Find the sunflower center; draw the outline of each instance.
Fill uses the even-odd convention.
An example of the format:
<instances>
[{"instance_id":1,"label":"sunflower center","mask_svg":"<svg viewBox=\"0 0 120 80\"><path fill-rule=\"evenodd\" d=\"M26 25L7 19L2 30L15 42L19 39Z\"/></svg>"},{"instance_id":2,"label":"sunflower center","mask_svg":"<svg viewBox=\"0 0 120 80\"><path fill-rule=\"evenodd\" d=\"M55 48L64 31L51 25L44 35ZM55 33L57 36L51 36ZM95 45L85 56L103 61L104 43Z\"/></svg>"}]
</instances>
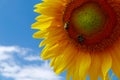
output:
<instances>
[{"instance_id":1,"label":"sunflower center","mask_svg":"<svg viewBox=\"0 0 120 80\"><path fill-rule=\"evenodd\" d=\"M83 34L83 35L91 37L94 33L95 34L101 30L102 30L105 20L105 14L104 16L102 9L99 7L100 6L94 3L87 3L85 4L79 8L75 9L72 14L71 19L72 24L73 24L75 29L76 29L79 34Z\"/></svg>"},{"instance_id":2,"label":"sunflower center","mask_svg":"<svg viewBox=\"0 0 120 80\"><path fill-rule=\"evenodd\" d=\"M116 23L116 19L115 14L113 10L106 1L102 0L73 0L72 2L68 4L65 10L63 20L65 24L64 27L68 33L68 36L74 41L82 47L84 48L86 45L86 48L93 49L100 49L97 47L101 45L105 44L104 46L104 48L108 46L109 46L109 44L107 45L104 43L107 43L110 37L111 36L112 36L114 26Z\"/></svg>"}]
</instances>

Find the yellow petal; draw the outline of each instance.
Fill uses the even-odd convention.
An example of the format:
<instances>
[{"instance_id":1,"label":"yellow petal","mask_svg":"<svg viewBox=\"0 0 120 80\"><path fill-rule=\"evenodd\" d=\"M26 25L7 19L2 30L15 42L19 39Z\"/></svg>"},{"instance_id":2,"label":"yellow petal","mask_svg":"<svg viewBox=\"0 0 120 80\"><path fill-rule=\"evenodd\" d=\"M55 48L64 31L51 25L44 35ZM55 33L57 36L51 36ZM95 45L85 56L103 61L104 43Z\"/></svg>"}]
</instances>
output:
<instances>
[{"instance_id":1,"label":"yellow petal","mask_svg":"<svg viewBox=\"0 0 120 80\"><path fill-rule=\"evenodd\" d=\"M47 36L48 32L45 30L43 31L39 31L35 33L34 32L33 38L39 38L37 39L44 38Z\"/></svg>"},{"instance_id":2,"label":"yellow petal","mask_svg":"<svg viewBox=\"0 0 120 80\"><path fill-rule=\"evenodd\" d=\"M33 24L32 25L32 29L45 30L46 29L51 25L52 21L50 20L46 20L48 21L40 22L36 22Z\"/></svg>"},{"instance_id":3,"label":"yellow petal","mask_svg":"<svg viewBox=\"0 0 120 80\"><path fill-rule=\"evenodd\" d=\"M56 44L52 45L51 44L47 45L46 46L42 52L41 57L44 59L49 59L53 57L56 57L61 54L66 46L67 46L68 42L64 41L63 41L60 42ZM64 45L63 43L64 42ZM61 44L62 44L62 45L61 46Z\"/></svg>"},{"instance_id":4,"label":"yellow petal","mask_svg":"<svg viewBox=\"0 0 120 80\"><path fill-rule=\"evenodd\" d=\"M112 62L112 68L113 72L117 75L118 78L120 78L120 48L119 43L113 50L113 52L111 52L113 64Z\"/></svg>"},{"instance_id":5,"label":"yellow petal","mask_svg":"<svg viewBox=\"0 0 120 80\"><path fill-rule=\"evenodd\" d=\"M70 64L72 64L70 68L68 68L68 71L67 80L71 79L70 78L70 76L72 76L72 80L85 80L88 73L88 71L90 67L91 61L91 57L89 53L77 52L77 54L75 54L75 56L73 60L72 60Z\"/></svg>"},{"instance_id":6,"label":"yellow petal","mask_svg":"<svg viewBox=\"0 0 120 80\"><path fill-rule=\"evenodd\" d=\"M62 71L71 66L70 65L71 62L74 58L74 54L75 50L73 46L71 45L73 44L69 44L65 47L64 48L64 49L60 56L57 57L56 62L54 69L57 74L61 73Z\"/></svg>"},{"instance_id":7,"label":"yellow petal","mask_svg":"<svg viewBox=\"0 0 120 80\"><path fill-rule=\"evenodd\" d=\"M52 2L52 5L48 5L44 7L42 6L43 7L39 7L42 5L37 5L37 7L34 11L41 14L49 16L57 16L62 14L63 12L63 7L60 5L56 3L54 5ZM56 5L58 6L53 6ZM59 10L58 11L58 9L59 9ZM49 10L49 11L48 12L48 10Z\"/></svg>"},{"instance_id":8,"label":"yellow petal","mask_svg":"<svg viewBox=\"0 0 120 80\"><path fill-rule=\"evenodd\" d=\"M95 54L91 54L91 64L89 72L90 76L90 80L98 80L98 78L100 71L101 63L101 59L99 55Z\"/></svg>"},{"instance_id":9,"label":"yellow petal","mask_svg":"<svg viewBox=\"0 0 120 80\"><path fill-rule=\"evenodd\" d=\"M41 15L35 18L38 22L42 23L48 21L53 20L53 17L50 17L45 15Z\"/></svg>"},{"instance_id":10,"label":"yellow petal","mask_svg":"<svg viewBox=\"0 0 120 80\"><path fill-rule=\"evenodd\" d=\"M77 63L79 71L79 75L80 79L79 77L80 80L84 80L84 77L85 79L88 72L89 67L90 68L91 61L91 57L89 53L81 53L80 51L79 55L80 54L78 58L78 62Z\"/></svg>"},{"instance_id":11,"label":"yellow petal","mask_svg":"<svg viewBox=\"0 0 120 80\"><path fill-rule=\"evenodd\" d=\"M54 36L54 37L48 37L43 42L40 43L40 46L44 46L45 44L55 43L56 41L60 41L64 37L64 35L58 35L58 36ZM55 42L54 42L55 41Z\"/></svg>"},{"instance_id":12,"label":"yellow petal","mask_svg":"<svg viewBox=\"0 0 120 80\"><path fill-rule=\"evenodd\" d=\"M101 68L102 70L103 80L108 80L106 79L108 72L110 69L112 65L112 59L110 54L108 53L103 53L101 59L102 57L102 63Z\"/></svg>"}]
</instances>

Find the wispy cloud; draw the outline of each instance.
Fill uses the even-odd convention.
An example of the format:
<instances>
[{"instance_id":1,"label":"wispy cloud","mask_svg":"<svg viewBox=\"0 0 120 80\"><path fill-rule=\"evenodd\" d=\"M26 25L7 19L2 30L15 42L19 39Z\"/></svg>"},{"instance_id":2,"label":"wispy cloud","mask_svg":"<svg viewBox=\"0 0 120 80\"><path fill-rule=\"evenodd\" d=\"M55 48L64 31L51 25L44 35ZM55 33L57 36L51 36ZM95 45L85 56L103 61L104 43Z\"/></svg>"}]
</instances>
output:
<instances>
[{"instance_id":1,"label":"wispy cloud","mask_svg":"<svg viewBox=\"0 0 120 80\"><path fill-rule=\"evenodd\" d=\"M31 49L26 48L22 48L18 46L0 46L0 61L3 60L11 59L12 58L14 53L17 54L15 53L22 55L24 55L30 51Z\"/></svg>"},{"instance_id":2,"label":"wispy cloud","mask_svg":"<svg viewBox=\"0 0 120 80\"><path fill-rule=\"evenodd\" d=\"M18 46L0 46L0 52L3 53L8 53L6 52L11 53L15 52L18 53L23 53L24 54L31 50L32 49L26 48L22 48Z\"/></svg>"},{"instance_id":3,"label":"wispy cloud","mask_svg":"<svg viewBox=\"0 0 120 80\"><path fill-rule=\"evenodd\" d=\"M41 61L42 59L38 56L31 56L33 55L24 57L25 60L32 61Z\"/></svg>"},{"instance_id":4,"label":"wispy cloud","mask_svg":"<svg viewBox=\"0 0 120 80\"><path fill-rule=\"evenodd\" d=\"M49 66L49 64L46 60L46 62L41 61L43 60L41 59L37 56L29 55L29 54L31 51L32 50L28 48L24 48L16 46L0 46L0 70L1 76L9 78L13 78L13 80L61 80L61 77L56 75L53 71ZM20 64L16 62L22 62L23 60L30 61L37 61L41 62L41 65L35 64L37 65L28 64L30 65L25 64L25 63L21 65L22 64ZM15 57L16 54L23 57L23 59L22 60Z\"/></svg>"}]
</instances>

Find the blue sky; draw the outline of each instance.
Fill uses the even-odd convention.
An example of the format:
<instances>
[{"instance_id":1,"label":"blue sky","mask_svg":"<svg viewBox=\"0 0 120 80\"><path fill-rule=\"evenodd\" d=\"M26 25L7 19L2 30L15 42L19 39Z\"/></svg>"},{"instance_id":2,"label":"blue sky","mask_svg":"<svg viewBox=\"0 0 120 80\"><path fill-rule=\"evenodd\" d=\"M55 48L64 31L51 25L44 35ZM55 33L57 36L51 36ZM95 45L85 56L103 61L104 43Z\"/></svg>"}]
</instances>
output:
<instances>
[{"instance_id":1,"label":"blue sky","mask_svg":"<svg viewBox=\"0 0 120 80\"><path fill-rule=\"evenodd\" d=\"M31 24L35 22L34 18L39 14L33 12L33 7L35 4L40 2L42 0L0 0L0 80L65 80L65 73L61 74L62 75L57 76L49 66L49 62L48 61L44 61L39 57L41 49L42 48L38 48L38 44L40 43L40 40L34 39L32 38L32 34L36 31L31 29Z\"/></svg>"},{"instance_id":2,"label":"blue sky","mask_svg":"<svg viewBox=\"0 0 120 80\"><path fill-rule=\"evenodd\" d=\"M32 38L32 34L36 31L31 29L31 24L35 22L34 18L39 14L33 12L33 7L35 4L40 2L42 0L0 0L0 80L65 80L65 73L61 73L63 74L57 76L49 66L49 62L48 61L44 61L39 57L41 49L42 48L38 48L38 44L40 43L40 40L34 39ZM113 79L114 80L118 80L115 76Z\"/></svg>"}]
</instances>

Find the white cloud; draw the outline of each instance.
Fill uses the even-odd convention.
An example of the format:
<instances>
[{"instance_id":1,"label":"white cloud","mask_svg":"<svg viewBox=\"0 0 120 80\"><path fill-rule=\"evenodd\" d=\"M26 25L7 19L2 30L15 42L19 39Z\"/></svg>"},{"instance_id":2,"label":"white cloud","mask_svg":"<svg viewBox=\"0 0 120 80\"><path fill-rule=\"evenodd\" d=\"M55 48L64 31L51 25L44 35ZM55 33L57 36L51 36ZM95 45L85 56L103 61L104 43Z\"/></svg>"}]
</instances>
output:
<instances>
[{"instance_id":1,"label":"white cloud","mask_svg":"<svg viewBox=\"0 0 120 80\"><path fill-rule=\"evenodd\" d=\"M3 72L2 70L3 74L3 76L7 77L11 77L15 79L16 80L59 80L62 78L60 77L55 75L55 74L49 66L45 67L47 66L29 66L21 67L16 65L12 66L8 65L5 65L4 68L5 68Z\"/></svg>"},{"instance_id":2,"label":"white cloud","mask_svg":"<svg viewBox=\"0 0 120 80\"><path fill-rule=\"evenodd\" d=\"M22 53L22 54L26 53L30 50L32 49L26 48L22 48L18 46L0 46L0 53L8 53L6 52L11 53L15 52L18 53Z\"/></svg>"},{"instance_id":3,"label":"white cloud","mask_svg":"<svg viewBox=\"0 0 120 80\"><path fill-rule=\"evenodd\" d=\"M32 49L17 47L19 46L0 46L0 62L2 60L6 60L12 58L14 53L19 53L20 55L24 55L30 51Z\"/></svg>"},{"instance_id":4,"label":"white cloud","mask_svg":"<svg viewBox=\"0 0 120 80\"><path fill-rule=\"evenodd\" d=\"M38 56L31 56L33 55L24 57L25 60L32 61L36 61L41 60L39 61L43 60Z\"/></svg>"},{"instance_id":5,"label":"white cloud","mask_svg":"<svg viewBox=\"0 0 120 80\"><path fill-rule=\"evenodd\" d=\"M29 52L30 54L31 49L18 47L19 46L0 46L0 72L3 77L12 78L15 80L61 80L61 77L56 75L53 71L49 66L49 63L48 62L44 62L44 63L41 61L43 60L36 56L31 56L29 55L28 57ZM29 65L24 64L22 65L19 64L15 61L22 61L20 60L15 58L15 54L19 54L19 56L23 56L23 60L31 61L35 61L39 60L38 61L43 63L40 65L31 65L33 64Z\"/></svg>"}]
</instances>

